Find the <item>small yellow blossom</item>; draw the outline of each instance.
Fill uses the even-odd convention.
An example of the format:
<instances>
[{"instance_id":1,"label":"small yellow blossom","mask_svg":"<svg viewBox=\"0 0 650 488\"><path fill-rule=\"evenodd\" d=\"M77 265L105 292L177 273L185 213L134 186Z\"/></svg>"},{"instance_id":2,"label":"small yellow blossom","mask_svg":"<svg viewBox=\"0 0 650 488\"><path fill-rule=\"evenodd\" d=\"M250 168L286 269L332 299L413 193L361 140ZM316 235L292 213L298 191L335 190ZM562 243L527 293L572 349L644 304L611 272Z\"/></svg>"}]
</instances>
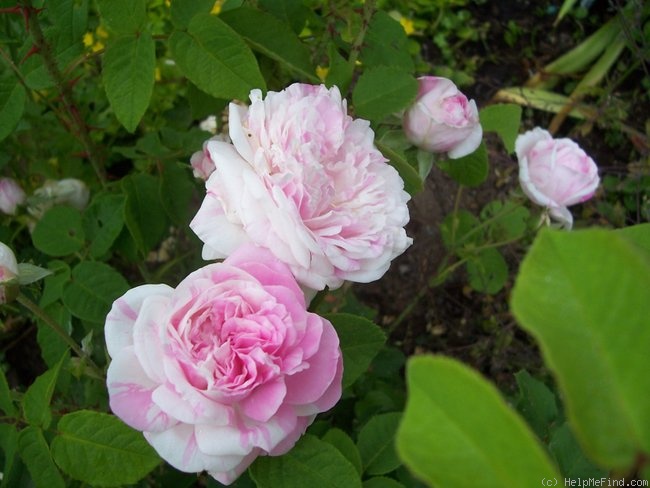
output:
<instances>
[{"instance_id":1,"label":"small yellow blossom","mask_svg":"<svg viewBox=\"0 0 650 488\"><path fill-rule=\"evenodd\" d=\"M156 67L154 71L154 75L155 81L161 81L161 71L159 67Z\"/></svg>"},{"instance_id":2,"label":"small yellow blossom","mask_svg":"<svg viewBox=\"0 0 650 488\"><path fill-rule=\"evenodd\" d=\"M316 74L321 81L324 82L327 76L329 71L329 67L323 67L319 65L319 66L316 67Z\"/></svg>"},{"instance_id":3,"label":"small yellow blossom","mask_svg":"<svg viewBox=\"0 0 650 488\"><path fill-rule=\"evenodd\" d=\"M411 35L415 32L413 20L409 19L405 17L401 17L400 22L400 23L404 29L407 35Z\"/></svg>"},{"instance_id":4,"label":"small yellow blossom","mask_svg":"<svg viewBox=\"0 0 650 488\"><path fill-rule=\"evenodd\" d=\"M94 37L92 33L90 32L86 32L83 37L83 45L88 48L89 47L93 45L94 41Z\"/></svg>"},{"instance_id":5,"label":"small yellow blossom","mask_svg":"<svg viewBox=\"0 0 650 488\"><path fill-rule=\"evenodd\" d=\"M98 38L101 38L106 39L109 37L109 33L106 30L102 25L99 25L95 31Z\"/></svg>"},{"instance_id":6,"label":"small yellow blossom","mask_svg":"<svg viewBox=\"0 0 650 488\"><path fill-rule=\"evenodd\" d=\"M216 0L214 4L210 13L214 15L219 15L219 14L221 11L224 0Z\"/></svg>"},{"instance_id":7,"label":"small yellow blossom","mask_svg":"<svg viewBox=\"0 0 650 488\"><path fill-rule=\"evenodd\" d=\"M170 7L171 5L171 1L169 0L165 0L164 2L166 7Z\"/></svg>"}]
</instances>

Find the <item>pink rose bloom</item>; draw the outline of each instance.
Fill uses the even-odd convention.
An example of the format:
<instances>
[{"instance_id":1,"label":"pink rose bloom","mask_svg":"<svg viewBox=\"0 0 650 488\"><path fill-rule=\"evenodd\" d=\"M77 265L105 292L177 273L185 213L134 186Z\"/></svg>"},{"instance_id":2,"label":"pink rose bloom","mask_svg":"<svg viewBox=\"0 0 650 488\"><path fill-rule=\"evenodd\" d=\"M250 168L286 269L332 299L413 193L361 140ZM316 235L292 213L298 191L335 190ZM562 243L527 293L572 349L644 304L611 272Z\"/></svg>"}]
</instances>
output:
<instances>
[{"instance_id":1,"label":"pink rose bloom","mask_svg":"<svg viewBox=\"0 0 650 488\"><path fill-rule=\"evenodd\" d=\"M570 230L573 223L572 215L567 207L587 200L591 198L599 184L598 168L594 162L575 142L568 138L554 139L549 132L538 127L516 137L515 150L519 163L519 179L524 192L534 203L549 208L549 214Z\"/></svg>"},{"instance_id":2,"label":"pink rose bloom","mask_svg":"<svg viewBox=\"0 0 650 488\"><path fill-rule=\"evenodd\" d=\"M197 178L207 180L215 169L215 163L211 158L207 148L208 143L211 141L216 141L231 142L227 135L219 134L212 137L204 142L201 151L197 151L191 156L190 161L193 171L193 175Z\"/></svg>"},{"instance_id":3,"label":"pink rose bloom","mask_svg":"<svg viewBox=\"0 0 650 488\"><path fill-rule=\"evenodd\" d=\"M211 264L192 273L174 289L166 285L142 285L131 290L115 301L107 317L105 331L108 352L112 358L107 374L111 410L130 426L143 432L146 439L167 462L183 472L206 471L221 483L230 484L260 455L280 455L289 451L318 413L330 409L341 396L342 360L337 334L329 321L307 311L303 293L288 268L266 250L246 244L222 263Z\"/></svg>"},{"instance_id":4,"label":"pink rose bloom","mask_svg":"<svg viewBox=\"0 0 650 488\"><path fill-rule=\"evenodd\" d=\"M6 214L13 215L15 214L17 206L22 204L25 200L26 195L16 181L11 178L0 178L0 211Z\"/></svg>"},{"instance_id":5,"label":"pink rose bloom","mask_svg":"<svg viewBox=\"0 0 650 488\"><path fill-rule=\"evenodd\" d=\"M204 243L203 259L215 259L227 256L243 243L251 242L268 249L290 267L300 284L315 290L338 287L346 280L369 282L380 278L389 267L391 260L403 252L412 242L403 229L409 218L407 203L409 197L397 172L374 146L374 134L366 120L351 118L337 88L328 89L322 85L295 84L280 92L269 92L264 100L260 90L250 91L251 107L229 104L229 128L232 144L216 141L208 142L207 149L217 168L206 182L207 193L200 209L190 225Z\"/></svg>"},{"instance_id":6,"label":"pink rose bloom","mask_svg":"<svg viewBox=\"0 0 650 488\"><path fill-rule=\"evenodd\" d=\"M456 159L470 154L476 150L482 141L482 128L479 122L478 110L474 100L468 100L464 94L460 92L454 83L450 80L445 78L432 76L419 77L419 91L415 102L405 113L403 119L403 128L408 139L419 148L435 153L447 153L449 158Z\"/></svg>"},{"instance_id":7,"label":"pink rose bloom","mask_svg":"<svg viewBox=\"0 0 650 488\"><path fill-rule=\"evenodd\" d=\"M18 276L18 266L17 261L13 252L6 244L0 242L0 304L6 303L7 299L5 287L10 285Z\"/></svg>"}]
</instances>

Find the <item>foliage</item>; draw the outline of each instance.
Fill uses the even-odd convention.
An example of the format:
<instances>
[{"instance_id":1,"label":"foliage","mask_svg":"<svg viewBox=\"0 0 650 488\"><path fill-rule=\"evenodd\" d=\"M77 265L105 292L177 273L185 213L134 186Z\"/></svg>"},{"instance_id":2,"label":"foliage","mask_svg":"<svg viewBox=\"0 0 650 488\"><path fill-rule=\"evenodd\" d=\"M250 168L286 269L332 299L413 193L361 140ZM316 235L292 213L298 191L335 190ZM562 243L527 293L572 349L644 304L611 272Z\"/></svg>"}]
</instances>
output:
<instances>
[{"instance_id":1,"label":"foliage","mask_svg":"<svg viewBox=\"0 0 650 488\"><path fill-rule=\"evenodd\" d=\"M624 25L611 21L544 69L551 77L535 77L527 86L501 89L498 102L480 109L480 121L488 138L470 155L452 161L415 148L402 133L400 115L418 96L417 76L433 72L466 83L472 81L477 59L454 60L461 45L480 40L488 28L472 20L468 0L394 2L294 0L225 1L35 0L17 4L0 0L0 142L0 173L18 180L29 196L15 215L1 215L0 240L13 248L21 265L20 292L15 301L0 305L2 349L27 331L35 330L41 361L29 384L18 379L6 357L0 357L0 486L155 486L197 483L196 476L183 477L161 459L140 434L109 413L105 376L108 359L102 328L114 300L139 283L175 284L201 264L201 244L187 226L206 190L192 175L189 159L212 134L198 127L198 121L212 114L217 122L213 132L225 133L224 109L231 100L245 102L251 89L278 91L295 81L338 86L353 115L370 121L379 149L401 176L408 194L416 196L432 177L447 178L457 192L452 213L431 216L444 246L439 268L400 316L387 323L374 323L377 311L359 302L348 286L315 296L310 308L333 322L344 358L343 395L336 407L317 418L294 448L282 456L261 456L233 486L281 487L290 486L390 487L537 486L545 479L648 478L650 451L650 377L647 364L650 273L650 224L624 226L650 217L648 166L626 178L605 177L598 211L613 227L570 232L540 228L546 213L527 207L521 191L506 193L478 209L460 208L461 194L491 183L493 149L512 155L522 124L522 105L556 112L556 129L567 114L595 124L600 114L590 99L607 97L596 89L634 44L623 38ZM426 293L460 276L466 286L483 297L511 293L511 310L518 324L539 345L546 370L516 373L517 393L503 391L463 362L440 355L408 358L391 337ZM37 192L46 182L65 178L80 179L89 190L90 200L81 206ZM424 42L432 42L440 55L433 61L422 53ZM564 86L564 76L578 74L582 81ZM511 44L523 34L511 25ZM565 18L573 3L567 0L560 16ZM635 70L618 71L620 83ZM211 486L205 473L198 483Z\"/></svg>"}]
</instances>

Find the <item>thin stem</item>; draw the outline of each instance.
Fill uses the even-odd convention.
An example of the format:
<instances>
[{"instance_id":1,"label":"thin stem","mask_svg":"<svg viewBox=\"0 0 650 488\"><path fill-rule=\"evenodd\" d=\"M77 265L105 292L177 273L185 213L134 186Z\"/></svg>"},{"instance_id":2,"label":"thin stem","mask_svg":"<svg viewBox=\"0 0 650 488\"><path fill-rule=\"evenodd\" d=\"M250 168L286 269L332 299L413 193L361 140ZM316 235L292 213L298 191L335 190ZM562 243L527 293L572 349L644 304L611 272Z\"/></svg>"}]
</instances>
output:
<instances>
[{"instance_id":1,"label":"thin stem","mask_svg":"<svg viewBox=\"0 0 650 488\"><path fill-rule=\"evenodd\" d=\"M20 292L16 299L18 303L19 303L29 310L35 316L42 321L63 339L76 355L85 361L93 372L98 378L104 378L104 373L94 362L79 346L65 330L50 316L40 307L23 294Z\"/></svg>"},{"instance_id":2,"label":"thin stem","mask_svg":"<svg viewBox=\"0 0 650 488\"><path fill-rule=\"evenodd\" d=\"M350 55L348 59L348 63L353 70L357 61L372 17L375 12L375 0L366 0L363 6L362 23L359 33L353 43L350 51Z\"/></svg>"},{"instance_id":3,"label":"thin stem","mask_svg":"<svg viewBox=\"0 0 650 488\"><path fill-rule=\"evenodd\" d=\"M97 155L97 150L93 142L90 137L87 125L81 116L72 98L70 86L66 82L53 54L52 49L50 45L45 38L39 22L37 14L29 14L29 26L31 30L35 46L42 57L44 65L50 77L55 83L58 89L61 100L65 109L69 116L78 138L81 143L88 158L102 186L106 186L107 183L103 163ZM31 1L27 0L23 4L31 9Z\"/></svg>"},{"instance_id":4,"label":"thin stem","mask_svg":"<svg viewBox=\"0 0 650 488\"><path fill-rule=\"evenodd\" d=\"M462 194L463 189L463 185L459 185L454 202L453 213L452 212L453 217L451 233L451 246L455 248L455 240L457 227L459 223L457 219L459 205Z\"/></svg>"}]
</instances>

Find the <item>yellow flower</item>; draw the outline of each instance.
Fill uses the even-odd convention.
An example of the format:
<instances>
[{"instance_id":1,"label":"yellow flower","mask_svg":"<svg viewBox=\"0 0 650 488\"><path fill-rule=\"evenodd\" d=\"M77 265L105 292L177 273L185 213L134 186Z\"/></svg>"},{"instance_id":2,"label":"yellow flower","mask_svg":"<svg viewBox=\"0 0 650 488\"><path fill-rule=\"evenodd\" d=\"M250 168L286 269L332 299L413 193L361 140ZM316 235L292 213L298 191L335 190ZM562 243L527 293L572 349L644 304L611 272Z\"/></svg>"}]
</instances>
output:
<instances>
[{"instance_id":1,"label":"yellow flower","mask_svg":"<svg viewBox=\"0 0 650 488\"><path fill-rule=\"evenodd\" d=\"M103 50L105 47L105 46L101 41L97 41L92 47L92 51L95 52Z\"/></svg>"},{"instance_id":2,"label":"yellow flower","mask_svg":"<svg viewBox=\"0 0 650 488\"><path fill-rule=\"evenodd\" d=\"M96 30L97 37L100 38L106 39L110 36L109 35L105 28L101 25L99 25Z\"/></svg>"},{"instance_id":3,"label":"yellow flower","mask_svg":"<svg viewBox=\"0 0 650 488\"><path fill-rule=\"evenodd\" d=\"M216 0L214 5L213 6L211 11L210 14L217 15L221 12L222 6L224 2L224 0Z\"/></svg>"},{"instance_id":4,"label":"yellow flower","mask_svg":"<svg viewBox=\"0 0 650 488\"><path fill-rule=\"evenodd\" d=\"M326 78L329 71L328 67L317 66L316 69L316 74L321 81L324 82Z\"/></svg>"},{"instance_id":5,"label":"yellow flower","mask_svg":"<svg viewBox=\"0 0 650 488\"><path fill-rule=\"evenodd\" d=\"M170 7L171 5L171 1L169 0L164 0L165 5L166 7Z\"/></svg>"},{"instance_id":6,"label":"yellow flower","mask_svg":"<svg viewBox=\"0 0 650 488\"><path fill-rule=\"evenodd\" d=\"M86 32L83 37L83 45L88 48L89 47L93 45L94 41L94 37L92 33L90 32Z\"/></svg>"},{"instance_id":7,"label":"yellow flower","mask_svg":"<svg viewBox=\"0 0 650 488\"><path fill-rule=\"evenodd\" d=\"M407 35L411 35L415 32L414 25L414 24L412 20L405 17L401 17L400 22L400 23L404 29Z\"/></svg>"},{"instance_id":8,"label":"yellow flower","mask_svg":"<svg viewBox=\"0 0 650 488\"><path fill-rule=\"evenodd\" d=\"M154 73L155 82L156 81L161 81L161 71L159 67L156 67Z\"/></svg>"}]
</instances>

